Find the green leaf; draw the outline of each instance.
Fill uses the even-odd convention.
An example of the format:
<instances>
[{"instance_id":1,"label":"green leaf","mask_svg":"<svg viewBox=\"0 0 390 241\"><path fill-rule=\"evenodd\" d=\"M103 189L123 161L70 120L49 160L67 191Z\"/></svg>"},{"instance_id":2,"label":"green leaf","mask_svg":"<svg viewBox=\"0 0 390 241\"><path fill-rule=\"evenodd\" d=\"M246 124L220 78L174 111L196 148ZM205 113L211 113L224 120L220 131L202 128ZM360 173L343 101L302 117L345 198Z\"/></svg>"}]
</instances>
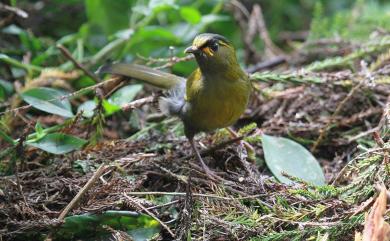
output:
<instances>
[{"instance_id":1,"label":"green leaf","mask_svg":"<svg viewBox=\"0 0 390 241\"><path fill-rule=\"evenodd\" d=\"M66 93L62 91L50 88L42 87L30 89L22 93L21 96L23 100L30 104L35 108L44 111L48 113L56 114L65 117L72 117L74 116L72 112L70 103L68 99L61 99Z\"/></svg>"},{"instance_id":2,"label":"green leaf","mask_svg":"<svg viewBox=\"0 0 390 241\"><path fill-rule=\"evenodd\" d=\"M85 0L85 4L87 15L89 21L92 25L97 26L103 30L105 34L112 34L121 29L129 28L129 13L131 9L131 1L127 0L117 0L113 1L109 0Z\"/></svg>"},{"instance_id":3,"label":"green leaf","mask_svg":"<svg viewBox=\"0 0 390 241\"><path fill-rule=\"evenodd\" d=\"M301 145L289 139L280 137L274 137L263 134L262 137L262 141L266 164L277 179L283 183L290 184L293 182L282 175L282 171L292 176L295 176L315 185L325 185L325 178L322 170L319 164L312 154Z\"/></svg>"},{"instance_id":4,"label":"green leaf","mask_svg":"<svg viewBox=\"0 0 390 241\"><path fill-rule=\"evenodd\" d=\"M94 100L90 100L83 103L78 107L77 111L78 113L82 111L83 111L83 116L87 118L91 118L94 114L94 110L96 107L97 106L95 101Z\"/></svg>"},{"instance_id":5,"label":"green leaf","mask_svg":"<svg viewBox=\"0 0 390 241\"><path fill-rule=\"evenodd\" d=\"M39 121L38 120L35 126L36 140L43 138L46 134Z\"/></svg>"},{"instance_id":6,"label":"green leaf","mask_svg":"<svg viewBox=\"0 0 390 241\"><path fill-rule=\"evenodd\" d=\"M121 110L120 106L113 104L112 104L108 101L104 99L102 102L102 105L105 111L105 116L109 116Z\"/></svg>"},{"instance_id":7,"label":"green leaf","mask_svg":"<svg viewBox=\"0 0 390 241\"><path fill-rule=\"evenodd\" d=\"M6 95L7 94L9 95L13 93L14 89L12 83L9 82L2 79L0 79L0 88L1 86L4 90Z\"/></svg>"},{"instance_id":8,"label":"green leaf","mask_svg":"<svg viewBox=\"0 0 390 241\"><path fill-rule=\"evenodd\" d=\"M121 110L121 106L125 105L127 103L131 102L142 89L144 85L137 84L132 85L128 85L123 87L118 90L106 100L103 100L102 105L105 111L105 116L109 116ZM82 116L89 118L93 116L93 111L96 107L96 102L92 100L85 102L79 106L77 112L84 111Z\"/></svg>"},{"instance_id":9,"label":"green leaf","mask_svg":"<svg viewBox=\"0 0 390 241\"><path fill-rule=\"evenodd\" d=\"M113 229L127 232L135 241L144 241L149 240L160 231L160 224L150 216L129 211L107 211L100 214L88 214L71 216L64 219L65 222L56 233L56 239L66 240L73 239L90 239L107 238L110 233L104 226L108 226Z\"/></svg>"},{"instance_id":10,"label":"green leaf","mask_svg":"<svg viewBox=\"0 0 390 241\"><path fill-rule=\"evenodd\" d=\"M112 104L119 106L121 106L130 102L131 102L142 89L143 87L144 86L139 84L136 84L132 85L128 85L123 87L118 90L110 97L109 97L108 101Z\"/></svg>"},{"instance_id":11,"label":"green leaf","mask_svg":"<svg viewBox=\"0 0 390 241\"><path fill-rule=\"evenodd\" d=\"M191 7L182 7L180 10L180 14L183 19L189 23L194 25L200 22L202 17L200 12L195 8Z\"/></svg>"},{"instance_id":12,"label":"green leaf","mask_svg":"<svg viewBox=\"0 0 390 241\"><path fill-rule=\"evenodd\" d=\"M172 8L178 8L178 5L175 4L175 0L150 0L149 3L148 8L154 12L154 13L158 13L164 11L165 11Z\"/></svg>"},{"instance_id":13,"label":"green leaf","mask_svg":"<svg viewBox=\"0 0 390 241\"><path fill-rule=\"evenodd\" d=\"M140 43L144 43L147 41L152 41L176 44L181 42L179 41L182 41L170 31L163 27L155 26L148 26L141 29L135 33L132 37L130 42L134 45Z\"/></svg>"},{"instance_id":14,"label":"green leaf","mask_svg":"<svg viewBox=\"0 0 390 241\"><path fill-rule=\"evenodd\" d=\"M50 133L52 134L48 134L40 139L36 139L29 141L26 142L26 144L43 150L50 153L57 154L64 154L72 151L77 150L84 146L87 142L86 140L73 136L61 133Z\"/></svg>"}]
</instances>

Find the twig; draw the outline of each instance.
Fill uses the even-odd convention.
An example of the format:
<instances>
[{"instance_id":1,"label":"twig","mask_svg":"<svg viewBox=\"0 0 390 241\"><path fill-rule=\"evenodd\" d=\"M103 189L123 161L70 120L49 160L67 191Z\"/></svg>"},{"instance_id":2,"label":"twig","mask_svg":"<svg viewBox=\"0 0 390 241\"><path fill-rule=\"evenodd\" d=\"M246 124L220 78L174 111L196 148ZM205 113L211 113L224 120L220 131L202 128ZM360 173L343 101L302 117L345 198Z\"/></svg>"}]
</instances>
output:
<instances>
[{"instance_id":1,"label":"twig","mask_svg":"<svg viewBox=\"0 0 390 241\"><path fill-rule=\"evenodd\" d=\"M10 13L9 15L1 19L0 20L0 29L3 28L3 27L8 25L11 24L14 19L15 15L14 13Z\"/></svg>"},{"instance_id":2,"label":"twig","mask_svg":"<svg viewBox=\"0 0 390 241\"><path fill-rule=\"evenodd\" d=\"M189 181L185 176L176 174L164 167L156 163L153 164L156 166L164 172L166 173L170 176L178 180L187 184L188 184Z\"/></svg>"},{"instance_id":3,"label":"twig","mask_svg":"<svg viewBox=\"0 0 390 241\"><path fill-rule=\"evenodd\" d=\"M77 204L80 200L83 195L88 191L104 172L106 168L105 164L101 164L85 185L81 188L77 194L71 201L64 209L60 214L57 220L62 221L63 221L65 217ZM52 241L52 238L53 232L49 233L45 240L46 241Z\"/></svg>"},{"instance_id":4,"label":"twig","mask_svg":"<svg viewBox=\"0 0 390 241\"><path fill-rule=\"evenodd\" d=\"M284 222L294 224L296 224L300 226L309 226L330 227L338 225L342 222L338 221L334 222L302 222L290 220L274 217L268 216L272 219L273 219Z\"/></svg>"},{"instance_id":5,"label":"twig","mask_svg":"<svg viewBox=\"0 0 390 241\"><path fill-rule=\"evenodd\" d=\"M377 126L364 132L360 133L357 135L353 137L348 139L349 144L350 143L354 141L363 137L381 130L384 127L390 127L390 95L389 95L386 102L385 106L384 106L381 118Z\"/></svg>"},{"instance_id":6,"label":"twig","mask_svg":"<svg viewBox=\"0 0 390 241\"><path fill-rule=\"evenodd\" d=\"M28 204L25 196L23 192L19 176L18 166L18 162L16 161L20 160L22 165L22 163L24 159L24 143L27 138L29 130L31 129L31 124L29 124L22 135L19 140L19 142L16 146L15 151L16 151L15 156L16 154L15 163L15 174L18 191L20 195L21 195L26 206L28 206Z\"/></svg>"},{"instance_id":7,"label":"twig","mask_svg":"<svg viewBox=\"0 0 390 241\"><path fill-rule=\"evenodd\" d=\"M390 173L389 166L388 168L389 160L389 153L387 149L385 148L385 144L378 131L377 131L373 133L373 135L374 139L379 147L383 148L383 163L388 174Z\"/></svg>"},{"instance_id":8,"label":"twig","mask_svg":"<svg viewBox=\"0 0 390 241\"><path fill-rule=\"evenodd\" d=\"M94 65L103 59L106 58L107 55L111 53L116 49L127 43L131 36L130 34L128 37L124 38L119 38L114 40L106 45L97 53L93 56L87 64L88 66L92 66Z\"/></svg>"},{"instance_id":9,"label":"twig","mask_svg":"<svg viewBox=\"0 0 390 241\"><path fill-rule=\"evenodd\" d=\"M256 65L253 66L248 68L246 71L251 74L259 71L275 67L281 64L286 62L286 56L280 55L275 57L264 61L256 64Z\"/></svg>"},{"instance_id":10,"label":"twig","mask_svg":"<svg viewBox=\"0 0 390 241\"><path fill-rule=\"evenodd\" d=\"M364 120L369 117L373 115L375 115L383 113L383 109L379 107L373 107L361 112L357 113L353 115L348 118L344 118L340 119L339 125L342 126L348 126L353 124L359 121Z\"/></svg>"},{"instance_id":11,"label":"twig","mask_svg":"<svg viewBox=\"0 0 390 241\"><path fill-rule=\"evenodd\" d=\"M249 12L241 2L237 0L232 0L230 3L241 11L245 16L245 17L249 19L250 18L250 14Z\"/></svg>"},{"instance_id":12,"label":"twig","mask_svg":"<svg viewBox=\"0 0 390 241\"><path fill-rule=\"evenodd\" d=\"M102 82L101 81L99 77L98 77L94 74L88 70L80 63L76 60L75 60L69 51L64 46L59 44L58 46L57 44L57 48L59 48L63 55L72 62L75 66L81 70L88 76L94 80L98 83Z\"/></svg>"},{"instance_id":13,"label":"twig","mask_svg":"<svg viewBox=\"0 0 390 241\"><path fill-rule=\"evenodd\" d=\"M331 185L335 185L338 181L345 173L350 166L358 160L362 158L364 156L369 154L374 153L381 151L385 151L383 150L387 148L373 148L375 149L370 149L363 153L362 153L355 157L351 160L345 165L344 166L338 173L331 184ZM389 148L386 149L389 151Z\"/></svg>"},{"instance_id":14,"label":"twig","mask_svg":"<svg viewBox=\"0 0 390 241\"><path fill-rule=\"evenodd\" d=\"M354 142L355 141L361 138L371 134L379 130L378 126L373 128L368 130L360 133L350 138L348 138L348 143Z\"/></svg>"},{"instance_id":15,"label":"twig","mask_svg":"<svg viewBox=\"0 0 390 241\"><path fill-rule=\"evenodd\" d=\"M177 234L177 240L185 240L189 239L187 238L191 228L193 209L194 206L193 195L191 188L192 182L192 172L189 161L186 162L186 163L189 169L186 186L186 193L183 207L181 210L178 218L179 222L177 225L178 227L176 232Z\"/></svg>"},{"instance_id":16,"label":"twig","mask_svg":"<svg viewBox=\"0 0 390 241\"><path fill-rule=\"evenodd\" d=\"M241 140L241 142L244 146L246 150L249 155L250 156L254 154L255 154L255 150L253 146L248 143L247 141L243 140ZM233 138L238 138L239 136L239 134L230 127L226 128L230 134Z\"/></svg>"},{"instance_id":17,"label":"twig","mask_svg":"<svg viewBox=\"0 0 390 241\"><path fill-rule=\"evenodd\" d=\"M260 56L257 55L257 51L256 46L254 46L253 40L255 36L256 32L256 24L255 20L251 18L250 12L247 9L241 2L236 0L233 0L229 2L233 7L232 9L234 17L238 23L240 28L242 32L241 37L244 44L245 54L245 62L249 62L253 59L260 60Z\"/></svg>"},{"instance_id":18,"label":"twig","mask_svg":"<svg viewBox=\"0 0 390 241\"><path fill-rule=\"evenodd\" d=\"M248 196L231 198L229 197L224 197L210 194L192 193L192 196L197 197L204 198L208 198L224 200L228 201L235 200L258 199L257 198L265 196L267 194L261 194ZM131 195L137 196L150 195L158 195L177 196L186 196L186 193L184 192L167 192L153 191L149 191L147 192L129 192L126 194Z\"/></svg>"},{"instance_id":19,"label":"twig","mask_svg":"<svg viewBox=\"0 0 390 241\"><path fill-rule=\"evenodd\" d=\"M265 54L270 57L276 57L274 56L284 55L283 51L274 44L271 39L268 32L264 19L262 12L262 10L259 4L254 4L252 12L251 17L253 16L254 19L256 19L258 30L260 37L264 42L265 46Z\"/></svg>"},{"instance_id":20,"label":"twig","mask_svg":"<svg viewBox=\"0 0 390 241\"><path fill-rule=\"evenodd\" d=\"M205 150L199 152L202 157L205 156L206 156L216 151L217 150L221 149L229 145L237 142L242 140L246 136L238 136L238 137L222 142Z\"/></svg>"},{"instance_id":21,"label":"twig","mask_svg":"<svg viewBox=\"0 0 390 241\"><path fill-rule=\"evenodd\" d=\"M360 83L351 89L351 90L345 98L340 102L336 108L336 109L329 119L329 120L325 126L319 131L320 135L319 136L315 142L311 149L311 152L313 152L313 154L324 139L326 137L329 127L335 122L336 118L339 114L345 105L352 97L358 89L359 89L363 86L364 82L363 80L359 82Z\"/></svg>"},{"instance_id":22,"label":"twig","mask_svg":"<svg viewBox=\"0 0 390 241\"><path fill-rule=\"evenodd\" d=\"M71 201L64 209L61 213L58 218L59 220L63 220L68 213L75 207L80 200L83 195L88 191L99 178L104 172L106 169L106 168L105 164L101 164L97 170L95 172L84 186L85 187L81 188L77 194Z\"/></svg>"},{"instance_id":23,"label":"twig","mask_svg":"<svg viewBox=\"0 0 390 241\"><path fill-rule=\"evenodd\" d=\"M172 205L182 201L183 200L178 200L180 199L176 200L166 203L159 205L158 205L151 207L147 208L147 210L151 210L160 208Z\"/></svg>"},{"instance_id":24,"label":"twig","mask_svg":"<svg viewBox=\"0 0 390 241\"><path fill-rule=\"evenodd\" d=\"M7 4L0 3L0 10L3 9L10 12L14 13L20 17L24 18L28 18L28 13L23 10L22 10L18 8L6 5Z\"/></svg>"},{"instance_id":25,"label":"twig","mask_svg":"<svg viewBox=\"0 0 390 241\"><path fill-rule=\"evenodd\" d=\"M174 59L175 57L176 61L185 61L191 59L195 58L194 57L193 55L188 55L184 57L180 57L172 56L168 58L162 58L146 57L139 54L137 54L137 57L145 61L147 61L146 65L151 65L157 63L166 63L172 61L173 57Z\"/></svg>"},{"instance_id":26,"label":"twig","mask_svg":"<svg viewBox=\"0 0 390 241\"><path fill-rule=\"evenodd\" d=\"M138 202L129 196L125 193L122 194L130 201L130 202L134 204L139 208L146 212L146 213L152 217L162 225L162 227L166 229L170 235L174 238L175 236L174 234L168 226L162 221L158 218L150 211Z\"/></svg>"},{"instance_id":27,"label":"twig","mask_svg":"<svg viewBox=\"0 0 390 241\"><path fill-rule=\"evenodd\" d=\"M122 111L127 111L139 108L144 105L152 103L156 101L156 96L154 95L135 100L120 107Z\"/></svg>"}]
</instances>

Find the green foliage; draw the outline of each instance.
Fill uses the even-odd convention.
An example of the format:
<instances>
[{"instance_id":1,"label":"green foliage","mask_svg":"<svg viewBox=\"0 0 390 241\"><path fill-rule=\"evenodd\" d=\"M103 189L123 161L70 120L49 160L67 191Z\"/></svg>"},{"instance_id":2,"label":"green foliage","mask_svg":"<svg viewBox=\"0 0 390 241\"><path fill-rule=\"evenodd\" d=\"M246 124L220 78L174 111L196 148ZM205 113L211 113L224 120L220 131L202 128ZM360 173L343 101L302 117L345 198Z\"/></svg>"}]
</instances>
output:
<instances>
[{"instance_id":1,"label":"green foliage","mask_svg":"<svg viewBox=\"0 0 390 241\"><path fill-rule=\"evenodd\" d=\"M262 140L265 158L267 165L278 180L284 183L291 184L291 180L283 175L284 172L289 175L298 177L310 183L317 185L325 185L325 178L322 170L319 164L309 151L299 144L289 139L278 137L274 137L263 134L262 136Z\"/></svg>"},{"instance_id":2,"label":"green foliage","mask_svg":"<svg viewBox=\"0 0 390 241\"><path fill-rule=\"evenodd\" d=\"M142 90L143 86L139 84L135 84L133 85L128 85L121 88L112 94L108 100L110 103L118 106L122 106L132 101L141 90Z\"/></svg>"},{"instance_id":3,"label":"green foliage","mask_svg":"<svg viewBox=\"0 0 390 241\"><path fill-rule=\"evenodd\" d=\"M196 34L207 31L222 34L231 40L237 48L239 59L243 59L244 49L242 32L230 11L225 6L226 1L216 0L207 1L203 0L188 1L184 0L122 0L114 1L104 0L64 1L46 1L39 15L44 22L36 27L24 23L0 28L0 105L0 112L14 104L11 97L16 92L11 81L15 81L16 90L27 89L19 96L35 108L44 112L67 117L63 124L36 124L34 133L27 136L26 144L54 154L62 154L80 149L88 143L93 145L102 137L105 125L129 115L120 114L121 106L132 101L142 90L142 85L129 85L121 88L108 97L97 99L88 87L97 83L80 70L74 79L60 76L51 78L60 80L66 88L75 91L85 88L72 102L61 98L66 93L58 89L43 87L28 89L28 82L42 72L53 67L67 74L76 69L72 62L65 58L57 48L57 43L65 46L76 60L91 72L106 61L143 62L154 66L166 64L172 56L183 57L182 49L189 45ZM263 202L263 198L248 200L239 209L232 209L222 215L224 220L245 230L259 232L265 231L251 240L313 240L328 232L333 240L360 226L364 219L362 214L345 218L340 214L340 222L326 226L304 226L313 219L328 220L329 216L324 215L331 207L317 201L338 197L342 201L352 204L365 200L375 192L374 184L379 179L375 177L388 178L383 167L378 167L383 159L381 155L365 157L351 168L359 171L351 184L341 188L326 184L316 159L301 146L289 140L267 136L254 135L244 138L248 143L257 144L262 140L267 163L279 180L288 183L295 182L299 188L286 187L267 180L264 186L275 185L279 193L270 193L274 202ZM390 5L384 1L360 1L351 0L337 1L282 0L278 1L260 1L266 24L272 39L280 46L287 46L280 36L283 31L306 30L311 22L309 40L314 41L323 38L344 38L361 47L346 55L319 61L309 65L301 72L291 74L268 72L256 73L251 76L252 80L264 82L277 88L291 84L301 85L324 84L324 79L308 72L349 68L355 70L357 61L368 55L373 56L381 54L390 47L389 38L366 41L374 30L389 31L390 16L388 12ZM73 238L78 239L102 237L108 233L106 226L130 233L135 240L145 240L147 232L152 235L160 230L158 223L150 217L127 212L110 211L101 213L67 217L56 238L68 239ZM156 123L145 123L145 127L132 134L128 141L142 138L151 133L168 133L183 136L183 125L172 118ZM19 139L11 134L12 126L6 133L0 129L0 137L9 147L0 151L0 160L11 155L10 162L0 162L1 175L7 164L13 169L19 159L16 150ZM71 123L80 124L91 127L86 132L87 140L63 133ZM193 61L179 63L166 70L185 76L196 67ZM93 161L76 160L73 167L83 173L93 170ZM144 150L156 152L175 147L169 142L149 146ZM240 128L239 135L246 135L256 128L256 123ZM263 50L263 44L259 39L252 44L260 54ZM11 0L10 4L19 8L19 2L31 5L30 1L20 1ZM77 12L61 12L62 7L75 7ZM369 68L373 71L388 58L384 55L384 59ZM72 106L83 112L83 116L73 115ZM169 213L176 218L177 212L172 204L169 208ZM313 140L293 137L300 142L309 143ZM297 204L296 199L307 201L310 205ZM57 16L54 21L48 21L47 14ZM57 82L48 82L41 86L56 86ZM282 170L291 175L287 178L280 174ZM252 5L251 1L244 1L244 5ZM132 112L132 120L139 116ZM197 227L193 227L191 231L198 232ZM13 45L6 45L10 38ZM275 227L283 231L277 233ZM386 75L382 80L388 82ZM160 62L161 58L168 60Z\"/></svg>"},{"instance_id":4,"label":"green foliage","mask_svg":"<svg viewBox=\"0 0 390 241\"><path fill-rule=\"evenodd\" d=\"M103 238L104 239L109 237L110 231L106 227L106 226L116 230L120 230L127 233L136 241L143 241L150 240L154 235L160 231L160 227L159 223L149 216L128 211L106 211L100 214L88 214L66 217L63 225L55 233L56 240L83 239L94 240Z\"/></svg>"},{"instance_id":5,"label":"green foliage","mask_svg":"<svg viewBox=\"0 0 390 241\"><path fill-rule=\"evenodd\" d=\"M43 87L38 87L40 88L35 88L24 91L21 95L22 99L33 106L34 108L50 113L58 115L65 117L73 117L74 115L72 111L70 103L67 98L61 98L67 94L66 92L55 89Z\"/></svg>"},{"instance_id":6,"label":"green foliage","mask_svg":"<svg viewBox=\"0 0 390 241\"><path fill-rule=\"evenodd\" d=\"M0 88L2 93L4 97L4 98L2 101L0 98L0 102L5 100L5 96L6 97L12 94L14 91L13 85L7 81L3 80L4 79L0 79Z\"/></svg>"},{"instance_id":7,"label":"green foliage","mask_svg":"<svg viewBox=\"0 0 390 241\"><path fill-rule=\"evenodd\" d=\"M301 230L297 229L278 232L272 232L256 237L252 237L249 241L270 241L293 240L299 241L302 240L314 240L314 238L318 236L319 233L329 233L329 240L339 240L342 235L350 232L355 228L361 225L364 221L364 214L359 214L351 217L346 220L339 222L329 226L307 226Z\"/></svg>"},{"instance_id":8,"label":"green foliage","mask_svg":"<svg viewBox=\"0 0 390 241\"><path fill-rule=\"evenodd\" d=\"M109 116L121 110L121 107L128 103L130 103L142 89L143 85L136 84L132 85L128 85L123 87L116 91L106 100L102 100L102 106L105 112L105 116ZM90 100L85 102L79 106L77 112L83 111L83 116L88 118L92 117L97 106L97 100Z\"/></svg>"},{"instance_id":9,"label":"green foliage","mask_svg":"<svg viewBox=\"0 0 390 241\"><path fill-rule=\"evenodd\" d=\"M257 128L257 124L255 123L251 123L241 128L240 129L238 132L239 135L246 135L253 131Z\"/></svg>"},{"instance_id":10,"label":"green foliage","mask_svg":"<svg viewBox=\"0 0 390 241\"><path fill-rule=\"evenodd\" d=\"M73 136L61 133L51 133L43 136L39 135L39 138L33 139L26 142L26 144L43 150L50 153L57 154L63 154L82 148L87 142L88 141Z\"/></svg>"},{"instance_id":11,"label":"green foliage","mask_svg":"<svg viewBox=\"0 0 390 241\"><path fill-rule=\"evenodd\" d=\"M255 73L250 76L251 80L255 81L270 82L292 83L299 84L305 83L310 84L310 83L319 84L324 82L324 80L318 77L312 76L307 76L304 74L284 74L274 73L267 71L263 71L265 72L257 72Z\"/></svg>"},{"instance_id":12,"label":"green foliage","mask_svg":"<svg viewBox=\"0 0 390 241\"><path fill-rule=\"evenodd\" d=\"M390 31L389 21L390 23L390 16L388 12L390 9L390 5L379 4L378 1L370 1L360 0L355 3L352 9L338 11L331 16L327 17L324 13L324 4L317 0L314 11L314 16L312 21L309 39L314 40L322 38L330 38L339 37L345 39L349 39L360 40L367 39L370 34L377 29L382 29L386 31Z\"/></svg>"},{"instance_id":13,"label":"green foliage","mask_svg":"<svg viewBox=\"0 0 390 241\"><path fill-rule=\"evenodd\" d=\"M0 52L0 62L2 62L8 64L12 66L26 70L29 73L38 72L42 70L40 67L28 64L23 63L5 54L1 54Z\"/></svg>"},{"instance_id":14,"label":"green foliage","mask_svg":"<svg viewBox=\"0 0 390 241\"><path fill-rule=\"evenodd\" d=\"M127 0L118 0L114 1L106 0L85 0L85 4L87 16L91 27L99 28L103 32L108 35L115 33L119 30L124 29L129 27L129 18L131 11L131 1Z\"/></svg>"},{"instance_id":15,"label":"green foliage","mask_svg":"<svg viewBox=\"0 0 390 241\"><path fill-rule=\"evenodd\" d=\"M315 62L305 67L306 70L311 71L331 70L345 68L354 69L353 65L353 61L354 61L366 55L378 53L387 49L390 47L390 38L386 36L379 40L369 41L360 48L353 52L345 56L341 57L328 58L324 60Z\"/></svg>"},{"instance_id":16,"label":"green foliage","mask_svg":"<svg viewBox=\"0 0 390 241\"><path fill-rule=\"evenodd\" d=\"M82 113L82 115L87 118L91 118L94 114L94 110L96 107L96 101L94 100L89 100L85 102L78 106L77 113L83 112Z\"/></svg>"},{"instance_id":17,"label":"green foliage","mask_svg":"<svg viewBox=\"0 0 390 241\"><path fill-rule=\"evenodd\" d=\"M201 13L195 8L191 7L182 7L180 10L180 14L183 19L189 23L193 25L194 25L200 22L202 17Z\"/></svg>"}]
</instances>

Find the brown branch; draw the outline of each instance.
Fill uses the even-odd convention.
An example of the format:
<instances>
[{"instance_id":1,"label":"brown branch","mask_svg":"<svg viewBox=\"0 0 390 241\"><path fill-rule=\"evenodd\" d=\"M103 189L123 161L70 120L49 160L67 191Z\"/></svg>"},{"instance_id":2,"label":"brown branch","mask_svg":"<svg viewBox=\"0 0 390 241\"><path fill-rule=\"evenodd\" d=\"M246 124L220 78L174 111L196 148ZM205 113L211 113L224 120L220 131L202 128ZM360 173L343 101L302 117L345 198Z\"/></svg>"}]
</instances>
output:
<instances>
[{"instance_id":1,"label":"brown branch","mask_svg":"<svg viewBox=\"0 0 390 241\"><path fill-rule=\"evenodd\" d=\"M154 95L135 100L120 107L122 111L127 111L139 108L144 105L152 103L156 101L156 96Z\"/></svg>"},{"instance_id":2,"label":"brown branch","mask_svg":"<svg viewBox=\"0 0 390 241\"><path fill-rule=\"evenodd\" d=\"M24 159L25 156L24 143L26 140L30 130L32 128L32 124L30 123L29 123L23 132L22 136L19 139L19 141L15 148L15 174L18 191L19 193L22 197L24 202L27 207L29 206L27 202L27 200L24 194L19 176L18 165L18 160L20 160L22 166Z\"/></svg>"},{"instance_id":3,"label":"brown branch","mask_svg":"<svg viewBox=\"0 0 390 241\"><path fill-rule=\"evenodd\" d=\"M251 74L256 72L271 68L275 67L286 62L287 60L286 56L282 55L269 59L261 62L260 62L253 66L248 68L246 71Z\"/></svg>"},{"instance_id":4,"label":"brown branch","mask_svg":"<svg viewBox=\"0 0 390 241\"><path fill-rule=\"evenodd\" d=\"M0 4L0 10L3 10L11 12L19 16L20 17L24 18L28 18L28 13L23 10L19 8L14 7L1 3Z\"/></svg>"},{"instance_id":5,"label":"brown branch","mask_svg":"<svg viewBox=\"0 0 390 241\"><path fill-rule=\"evenodd\" d=\"M67 48L66 49L63 45L59 44L58 46L57 44L57 48L59 48L62 54L69 60L78 68L81 70L88 76L94 80L98 83L101 82L101 79L94 74L88 70L80 63L75 59L73 57Z\"/></svg>"},{"instance_id":6,"label":"brown branch","mask_svg":"<svg viewBox=\"0 0 390 241\"><path fill-rule=\"evenodd\" d=\"M260 5L256 3L253 7L252 13L251 15L256 19L258 30L260 37L264 42L265 46L265 52L266 56L273 57L284 55L283 51L274 44L269 35L268 29L267 29Z\"/></svg>"},{"instance_id":7,"label":"brown branch","mask_svg":"<svg viewBox=\"0 0 390 241\"><path fill-rule=\"evenodd\" d=\"M377 115L378 114L383 113L383 112L382 108L378 107L374 107L358 113L357 113L348 118L344 118L340 119L340 121L339 125L342 126L349 126L359 121L364 120L369 117L373 115Z\"/></svg>"},{"instance_id":8,"label":"brown branch","mask_svg":"<svg viewBox=\"0 0 390 241\"><path fill-rule=\"evenodd\" d=\"M230 1L232 8L233 15L239 26L242 32L241 37L243 44L244 42L245 56L245 62L248 63L254 59L256 62L260 60L260 56L257 55L257 50L253 42L256 32L256 25L254 21L251 21L251 17L250 13L246 8L240 1L236 0Z\"/></svg>"},{"instance_id":9,"label":"brown branch","mask_svg":"<svg viewBox=\"0 0 390 241\"><path fill-rule=\"evenodd\" d=\"M373 135L374 139L378 146L383 149L383 164L388 173L390 173L389 166L388 168L389 162L389 151L385 148L385 144L378 131L377 131L373 133Z\"/></svg>"},{"instance_id":10,"label":"brown branch","mask_svg":"<svg viewBox=\"0 0 390 241\"><path fill-rule=\"evenodd\" d=\"M85 194L94 184L104 172L106 169L106 168L105 164L101 164L85 185L81 188L77 194L71 201L64 209L60 214L58 218L59 220L63 220L68 213L75 207L80 200Z\"/></svg>"},{"instance_id":11,"label":"brown branch","mask_svg":"<svg viewBox=\"0 0 390 241\"><path fill-rule=\"evenodd\" d=\"M171 235L174 239L175 235L167 225L162 221L158 218L150 211L141 204L138 202L133 198L132 198L125 193L122 194L131 202L131 203L136 205L136 206L144 211L149 215L155 219L155 220L159 222L164 229L167 230L170 235Z\"/></svg>"},{"instance_id":12,"label":"brown branch","mask_svg":"<svg viewBox=\"0 0 390 241\"><path fill-rule=\"evenodd\" d=\"M64 209L60 214L57 220L63 221L66 216L77 204L84 195L93 185L100 177L104 172L106 168L105 164L101 164L85 185L81 188L77 194L71 201ZM52 237L53 233L51 231L46 238L45 241L52 241Z\"/></svg>"}]
</instances>

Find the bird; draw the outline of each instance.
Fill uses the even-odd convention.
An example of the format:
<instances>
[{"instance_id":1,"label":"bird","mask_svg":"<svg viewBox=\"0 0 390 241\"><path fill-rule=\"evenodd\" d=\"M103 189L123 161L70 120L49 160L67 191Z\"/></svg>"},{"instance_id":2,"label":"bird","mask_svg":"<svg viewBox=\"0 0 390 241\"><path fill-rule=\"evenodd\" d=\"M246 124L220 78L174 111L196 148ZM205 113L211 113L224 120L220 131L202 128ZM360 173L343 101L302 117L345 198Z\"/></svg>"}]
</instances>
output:
<instances>
[{"instance_id":1,"label":"bird","mask_svg":"<svg viewBox=\"0 0 390 241\"><path fill-rule=\"evenodd\" d=\"M237 121L244 112L248 103L252 89L252 87L249 76L239 65L234 47L230 41L222 35L211 33L203 33L196 36L190 46L184 50L185 53L194 55L198 67L186 78L138 64L118 63L103 65L97 72L101 74L105 73L124 76L134 78L145 82L153 86L168 90L167 95L159 98L159 106L161 111L166 115L178 117L184 123L184 133L188 140L195 156L201 165L206 175L212 179L218 176L205 164L195 143L194 139L195 135L201 132L210 132L217 129L231 126Z\"/></svg>"}]
</instances>

